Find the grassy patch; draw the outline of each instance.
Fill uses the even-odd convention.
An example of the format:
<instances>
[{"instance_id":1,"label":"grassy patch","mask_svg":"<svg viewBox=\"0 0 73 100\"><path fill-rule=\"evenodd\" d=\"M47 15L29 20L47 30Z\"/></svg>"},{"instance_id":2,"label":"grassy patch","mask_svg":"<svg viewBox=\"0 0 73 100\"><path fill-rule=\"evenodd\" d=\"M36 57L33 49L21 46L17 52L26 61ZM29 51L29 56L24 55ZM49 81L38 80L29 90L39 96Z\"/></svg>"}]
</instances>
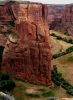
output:
<instances>
[{"instance_id":1,"label":"grassy patch","mask_svg":"<svg viewBox=\"0 0 73 100\"><path fill-rule=\"evenodd\" d=\"M11 90L11 94L15 97L16 100L36 100L34 99L46 100L44 99L51 96L54 97L55 96L59 98L60 97L68 97L65 91L63 91L65 90L56 86L53 86L53 85L49 87L41 86L36 85L24 82L19 80L15 80L16 86L12 92ZM34 90L35 88L36 92L30 93L26 92L26 90L31 88L32 86L32 88L35 87Z\"/></svg>"},{"instance_id":2,"label":"grassy patch","mask_svg":"<svg viewBox=\"0 0 73 100\"><path fill-rule=\"evenodd\" d=\"M54 92L50 90L51 91L45 92L43 92L42 95L43 97L47 97L54 96Z\"/></svg>"},{"instance_id":3,"label":"grassy patch","mask_svg":"<svg viewBox=\"0 0 73 100\"><path fill-rule=\"evenodd\" d=\"M59 58L59 62L62 64L69 63L69 62L73 62L73 53L71 53L66 55L65 55Z\"/></svg>"},{"instance_id":4,"label":"grassy patch","mask_svg":"<svg viewBox=\"0 0 73 100\"><path fill-rule=\"evenodd\" d=\"M72 55L68 57L67 60L67 61L72 62L73 62L73 56Z\"/></svg>"},{"instance_id":5,"label":"grassy patch","mask_svg":"<svg viewBox=\"0 0 73 100\"><path fill-rule=\"evenodd\" d=\"M63 67L57 67L59 72L61 72L63 76L64 77L66 77L67 73L67 71L66 66L61 66Z\"/></svg>"}]
</instances>

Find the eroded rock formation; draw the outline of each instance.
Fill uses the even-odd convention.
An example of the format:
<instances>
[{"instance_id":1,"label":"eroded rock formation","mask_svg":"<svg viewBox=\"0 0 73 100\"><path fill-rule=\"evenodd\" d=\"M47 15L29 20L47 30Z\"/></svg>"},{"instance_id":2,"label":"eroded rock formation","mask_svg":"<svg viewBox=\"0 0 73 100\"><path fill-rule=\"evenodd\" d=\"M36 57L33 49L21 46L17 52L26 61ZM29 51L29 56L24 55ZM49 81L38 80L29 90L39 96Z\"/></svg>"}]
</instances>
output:
<instances>
[{"instance_id":1,"label":"eroded rock formation","mask_svg":"<svg viewBox=\"0 0 73 100\"><path fill-rule=\"evenodd\" d=\"M51 83L51 59L50 44L50 40L48 26L46 20L46 15L45 13L47 10L46 6L41 4L39 4L33 3L35 4L29 3L25 3L27 4L12 4L11 6L7 6L9 7L9 11L11 12L11 16L13 16L11 20L14 18L15 23L15 27L13 27L13 32L17 34L12 35L14 34L9 35L9 36L6 43L3 55L3 70L7 70L12 76L15 76L21 79L37 84L50 85ZM44 9L46 8L46 10Z\"/></svg>"}]
</instances>

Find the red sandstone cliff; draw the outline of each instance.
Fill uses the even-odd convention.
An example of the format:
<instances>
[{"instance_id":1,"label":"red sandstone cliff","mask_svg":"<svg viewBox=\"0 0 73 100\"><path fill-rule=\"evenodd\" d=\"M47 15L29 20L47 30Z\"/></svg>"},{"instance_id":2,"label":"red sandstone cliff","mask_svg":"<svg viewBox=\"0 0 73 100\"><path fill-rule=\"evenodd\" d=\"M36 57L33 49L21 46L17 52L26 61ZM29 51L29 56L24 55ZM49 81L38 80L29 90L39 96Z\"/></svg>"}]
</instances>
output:
<instances>
[{"instance_id":1,"label":"red sandstone cliff","mask_svg":"<svg viewBox=\"0 0 73 100\"><path fill-rule=\"evenodd\" d=\"M57 20L61 18L62 18L64 7L64 5L47 5L48 7L47 19L50 24L51 22L55 21L56 18Z\"/></svg>"},{"instance_id":2,"label":"red sandstone cliff","mask_svg":"<svg viewBox=\"0 0 73 100\"><path fill-rule=\"evenodd\" d=\"M46 17L47 7L45 5L39 4L32 4L26 3L28 4L13 4L9 7L8 5L9 12L10 11L12 15L13 13L13 17L11 16L11 20L13 20L12 18L14 18L15 24L14 31L16 32L15 37L12 35L10 35L5 46L4 52L3 55L3 69L8 71L12 76L15 76L21 79L26 80L33 83L37 84L50 85L51 83L51 60L50 43L50 39L49 34L48 25L46 21ZM45 9L46 7L46 11ZM9 20L9 17L8 18Z\"/></svg>"},{"instance_id":3,"label":"red sandstone cliff","mask_svg":"<svg viewBox=\"0 0 73 100\"><path fill-rule=\"evenodd\" d=\"M69 4L71 5L65 5L65 8L63 14L62 20L63 26L65 30L66 31L70 34L72 35L73 33L73 4Z\"/></svg>"},{"instance_id":4,"label":"red sandstone cliff","mask_svg":"<svg viewBox=\"0 0 73 100\"><path fill-rule=\"evenodd\" d=\"M53 29L58 30L64 32L68 32L71 36L73 32L73 4L70 4L62 6L61 10L60 7L57 9L57 6L56 9L51 7L49 8L50 14L51 12L52 14L52 19L50 16L49 19L51 18L51 21L49 21L50 23L50 29ZM60 9L60 11L58 10ZM50 9L51 8L53 9ZM50 12L50 10L51 10L51 11ZM59 11L59 12L58 13L58 11ZM52 13L52 12L53 12L54 13ZM49 15L48 14L48 16L49 16ZM56 15L56 16L55 17L55 15Z\"/></svg>"}]
</instances>

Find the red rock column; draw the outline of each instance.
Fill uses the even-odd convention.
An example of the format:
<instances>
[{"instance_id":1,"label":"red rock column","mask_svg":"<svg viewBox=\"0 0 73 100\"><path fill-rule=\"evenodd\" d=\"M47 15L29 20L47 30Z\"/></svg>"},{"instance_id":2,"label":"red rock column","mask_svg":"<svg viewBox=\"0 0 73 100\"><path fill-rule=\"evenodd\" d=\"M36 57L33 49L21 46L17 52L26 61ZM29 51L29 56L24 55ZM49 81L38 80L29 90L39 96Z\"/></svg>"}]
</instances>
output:
<instances>
[{"instance_id":1,"label":"red rock column","mask_svg":"<svg viewBox=\"0 0 73 100\"><path fill-rule=\"evenodd\" d=\"M50 44L50 40L48 26L45 19L44 15L42 14L44 9L45 12L45 7L44 7L40 4L30 4L27 6L28 10L27 9L28 17L27 15L25 19L25 14L23 14L23 9L25 12L25 4L19 7L19 12L21 12L21 14L17 14L19 15L17 19L15 28L16 29L18 38L17 43L12 43L9 39L9 46L8 50L6 45L6 52L4 53L4 57L3 61L5 65L9 67L8 70L10 73L12 75L24 80L37 84L50 85L51 83L51 55ZM21 20L20 21L18 24L17 21ZM35 16L36 13L36 18ZM30 10L30 14L29 12ZM21 16L22 15L24 16Z\"/></svg>"}]
</instances>

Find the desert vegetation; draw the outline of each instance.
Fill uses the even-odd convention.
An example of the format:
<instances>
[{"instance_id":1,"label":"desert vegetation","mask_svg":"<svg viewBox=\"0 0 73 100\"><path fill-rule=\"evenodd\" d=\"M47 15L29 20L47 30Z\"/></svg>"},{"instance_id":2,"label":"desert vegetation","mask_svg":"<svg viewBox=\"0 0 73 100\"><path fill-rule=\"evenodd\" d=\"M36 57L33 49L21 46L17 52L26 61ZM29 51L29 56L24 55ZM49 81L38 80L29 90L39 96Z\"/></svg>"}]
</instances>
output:
<instances>
[{"instance_id":1,"label":"desert vegetation","mask_svg":"<svg viewBox=\"0 0 73 100\"><path fill-rule=\"evenodd\" d=\"M53 55L52 59L55 59L62 56L67 54L73 52L73 46L72 46L67 49L66 50L66 51L58 53Z\"/></svg>"},{"instance_id":2,"label":"desert vegetation","mask_svg":"<svg viewBox=\"0 0 73 100\"><path fill-rule=\"evenodd\" d=\"M49 34L52 36L57 38L55 39L61 40L68 43L73 44L73 39L70 39L64 38L55 34L56 33L51 33L53 34Z\"/></svg>"},{"instance_id":3,"label":"desert vegetation","mask_svg":"<svg viewBox=\"0 0 73 100\"><path fill-rule=\"evenodd\" d=\"M5 73L1 73L0 76L0 90L3 91L12 91L10 90L14 89L15 85L15 82L12 80L10 78L8 74L9 73L3 72Z\"/></svg>"},{"instance_id":4,"label":"desert vegetation","mask_svg":"<svg viewBox=\"0 0 73 100\"><path fill-rule=\"evenodd\" d=\"M63 78L61 73L59 72L58 71L56 65L53 66L52 75L52 81L53 81L55 85L60 86L65 89L68 94L73 95L73 85L70 84L70 82Z\"/></svg>"}]
</instances>

